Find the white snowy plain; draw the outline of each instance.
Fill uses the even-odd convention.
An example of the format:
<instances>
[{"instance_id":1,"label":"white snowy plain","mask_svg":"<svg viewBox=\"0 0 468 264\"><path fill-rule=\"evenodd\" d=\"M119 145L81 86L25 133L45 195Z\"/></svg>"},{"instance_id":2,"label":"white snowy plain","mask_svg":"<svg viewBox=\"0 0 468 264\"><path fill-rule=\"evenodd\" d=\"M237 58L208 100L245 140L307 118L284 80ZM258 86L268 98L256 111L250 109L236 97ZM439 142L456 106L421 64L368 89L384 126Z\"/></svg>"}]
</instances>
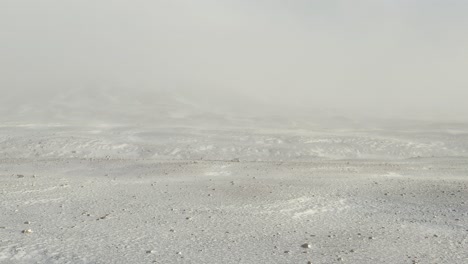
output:
<instances>
[{"instance_id":1,"label":"white snowy plain","mask_svg":"<svg viewBox=\"0 0 468 264\"><path fill-rule=\"evenodd\" d=\"M0 263L321 263L468 263L468 130L465 124L442 129L442 126L383 129L339 129L333 128L283 129L212 128L208 126L164 126L154 127L111 125L50 125L5 123L0 129Z\"/></svg>"}]
</instances>

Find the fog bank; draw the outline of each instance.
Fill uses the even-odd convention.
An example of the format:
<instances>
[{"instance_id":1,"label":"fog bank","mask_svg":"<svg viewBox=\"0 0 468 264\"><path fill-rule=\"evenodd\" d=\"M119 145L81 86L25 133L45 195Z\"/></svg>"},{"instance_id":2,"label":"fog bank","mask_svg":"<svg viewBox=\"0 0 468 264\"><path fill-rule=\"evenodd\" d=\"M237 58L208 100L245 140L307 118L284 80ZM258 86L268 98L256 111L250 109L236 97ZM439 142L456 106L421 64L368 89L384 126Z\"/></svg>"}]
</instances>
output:
<instances>
[{"instance_id":1,"label":"fog bank","mask_svg":"<svg viewBox=\"0 0 468 264\"><path fill-rule=\"evenodd\" d=\"M349 117L362 116L448 120L468 120L468 82L465 71L468 67L468 22L466 1L438 1L434 0L398 1L290 1L202 0L198 1L164 0L111 1L5 0L0 5L0 29L2 33L0 49L0 81L2 120L21 113L38 112L58 102L68 105L70 119L79 112L92 119L95 115L118 107L120 112L132 112L137 107L148 110L149 115L159 114L157 109L174 101L173 109L182 103L202 112L228 113L243 116L262 113L292 115L325 112ZM61 110L58 106L45 110L58 114ZM90 104L96 107L89 114L86 109Z\"/></svg>"}]
</instances>

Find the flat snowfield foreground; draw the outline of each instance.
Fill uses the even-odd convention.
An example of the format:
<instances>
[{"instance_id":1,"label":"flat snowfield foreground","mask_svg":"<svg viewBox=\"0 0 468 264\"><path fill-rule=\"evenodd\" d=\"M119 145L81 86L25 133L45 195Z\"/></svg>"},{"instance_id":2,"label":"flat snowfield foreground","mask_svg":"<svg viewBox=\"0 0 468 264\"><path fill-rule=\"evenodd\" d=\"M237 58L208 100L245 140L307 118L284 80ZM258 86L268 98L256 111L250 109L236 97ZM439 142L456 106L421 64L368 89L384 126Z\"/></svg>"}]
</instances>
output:
<instances>
[{"instance_id":1,"label":"flat snowfield foreground","mask_svg":"<svg viewBox=\"0 0 468 264\"><path fill-rule=\"evenodd\" d=\"M335 134L327 137L315 134L294 135L261 133L242 133L226 136L221 132L186 134L172 132L155 134L114 129L110 137L98 128L74 133L77 129L3 127L2 131L0 169L0 263L305 263L468 263L468 161L462 156L466 151L466 134L454 133L398 134L393 136L354 134L346 136ZM379 156L372 160L365 155ZM446 155L430 157L439 152ZM394 157L381 157L387 153Z\"/></svg>"}]
</instances>

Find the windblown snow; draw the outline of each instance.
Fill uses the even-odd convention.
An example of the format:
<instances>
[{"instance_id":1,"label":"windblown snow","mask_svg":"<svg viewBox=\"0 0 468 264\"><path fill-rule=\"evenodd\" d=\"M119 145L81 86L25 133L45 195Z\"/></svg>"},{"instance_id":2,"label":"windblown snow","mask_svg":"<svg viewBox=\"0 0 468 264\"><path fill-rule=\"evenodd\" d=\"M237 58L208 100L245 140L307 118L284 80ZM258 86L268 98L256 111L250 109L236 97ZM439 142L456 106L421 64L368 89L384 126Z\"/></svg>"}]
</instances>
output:
<instances>
[{"instance_id":1,"label":"windblown snow","mask_svg":"<svg viewBox=\"0 0 468 264\"><path fill-rule=\"evenodd\" d=\"M120 119L113 117L118 111L90 120L82 119L83 115L43 108L20 106L23 114L2 116L0 131L0 263L278 263L468 263L468 125L463 123L352 121L339 118L329 123L307 117L261 116L242 117L222 114L205 114L204 110L186 110L183 106L154 109L154 115L138 116L147 108L135 103L136 110ZM49 122L40 121L44 117L61 112ZM172 101L187 104L185 99Z\"/></svg>"}]
</instances>

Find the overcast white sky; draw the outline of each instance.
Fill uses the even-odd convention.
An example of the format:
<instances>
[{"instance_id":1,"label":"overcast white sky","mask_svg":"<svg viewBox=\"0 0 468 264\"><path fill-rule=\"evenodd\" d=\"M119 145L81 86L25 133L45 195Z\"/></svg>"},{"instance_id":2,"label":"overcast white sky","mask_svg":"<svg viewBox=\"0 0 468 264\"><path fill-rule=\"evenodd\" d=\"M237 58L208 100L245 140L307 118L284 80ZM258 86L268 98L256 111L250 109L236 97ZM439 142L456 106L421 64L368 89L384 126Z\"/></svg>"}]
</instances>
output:
<instances>
[{"instance_id":1,"label":"overcast white sky","mask_svg":"<svg viewBox=\"0 0 468 264\"><path fill-rule=\"evenodd\" d=\"M261 102L280 105L296 105L335 109L359 109L370 112L403 115L410 109L425 115L468 116L468 0L372 0L358 1L324 0L320 1L250 0L1 0L0 8L0 91L5 94L29 94L33 91L47 93L52 90L70 90L84 87L91 90L106 87L125 89L179 90L188 94L193 91L226 104L244 97Z\"/></svg>"}]
</instances>

